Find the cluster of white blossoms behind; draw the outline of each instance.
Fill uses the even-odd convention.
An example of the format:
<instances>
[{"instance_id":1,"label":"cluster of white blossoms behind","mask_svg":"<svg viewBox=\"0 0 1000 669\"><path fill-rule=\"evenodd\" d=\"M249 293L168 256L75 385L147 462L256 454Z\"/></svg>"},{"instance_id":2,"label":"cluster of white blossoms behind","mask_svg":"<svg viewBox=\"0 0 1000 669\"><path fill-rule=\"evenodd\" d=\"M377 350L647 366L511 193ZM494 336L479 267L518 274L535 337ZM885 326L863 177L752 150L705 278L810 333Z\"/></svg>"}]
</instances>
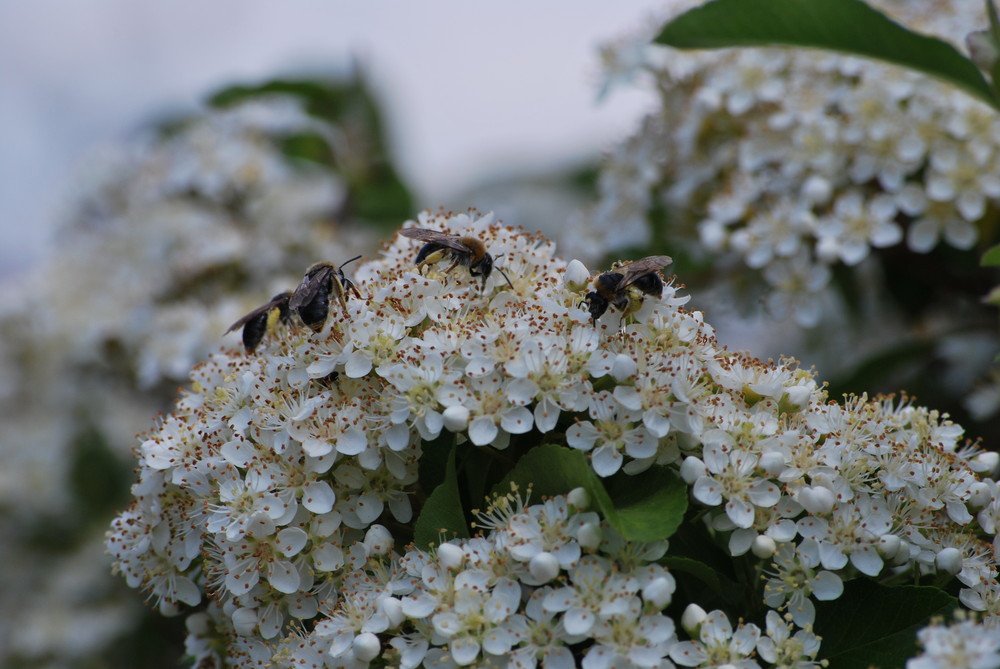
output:
<instances>
[{"instance_id":1,"label":"cluster of white blossoms behind","mask_svg":"<svg viewBox=\"0 0 1000 669\"><path fill-rule=\"evenodd\" d=\"M651 240L651 217L662 207L672 241L701 242L694 254L733 252L761 274L770 288L767 305L778 316L791 315L800 325L815 325L822 316L820 295L830 282L832 264L857 265L874 250L904 242L913 252L926 253L942 242L963 250L975 245L985 213L1000 197L1000 119L995 110L956 88L924 75L875 61L809 50L741 49L663 54L661 49L628 42L608 49L609 77L625 78L641 73L653 81L661 107L646 118L637 133L612 151L599 176L600 199L589 226L605 233L608 248L633 248ZM955 41L987 26L982 2L935 0L873 0L870 4L911 29ZM675 13L696 3L682 2L674 4ZM653 36L643 33L637 39L646 44Z\"/></svg>"},{"instance_id":2,"label":"cluster of white blossoms behind","mask_svg":"<svg viewBox=\"0 0 1000 669\"><path fill-rule=\"evenodd\" d=\"M335 171L291 160L282 147L287 137L310 132L334 141L338 128L309 116L293 98L270 97L197 114L165 134L154 130L89 166L74 212L61 228L52 253L34 270L5 284L0 300L0 416L5 431L0 442L0 530L6 539L0 547L0 618L0 665L71 667L136 625L136 602L114 598L116 583L106 577L106 559L80 538L89 530L91 546L100 541L101 529L83 517L91 500L81 501L74 466L100 467L80 443L86 439L111 461L103 464L125 468L133 435L147 426L150 414L169 407L177 384L186 379L192 366L215 348L227 326L281 280L293 281L309 254L373 248L373 237L356 229L345 235L336 214L344 205L348 187ZM50 575L68 569L89 588L68 588ZM38 538L45 528L60 536L57 549ZM122 490L97 490L97 497L126 493Z\"/></svg>"},{"instance_id":3,"label":"cluster of white blossoms behind","mask_svg":"<svg viewBox=\"0 0 1000 669\"><path fill-rule=\"evenodd\" d=\"M767 363L719 348L710 327L670 282L625 321L613 308L594 325L580 303L591 275L580 263L558 259L550 242L475 215L424 214L412 225L480 238L512 283L495 270L484 286L464 268L415 270L418 244L398 234L375 259L358 264L352 278L363 296L332 308L320 333L292 324L269 334L255 356L224 348L193 369L191 386L141 444L133 504L113 522L107 545L130 585L145 590L164 612L190 611L188 650L201 666L401 666L622 667L812 665L823 651L810 629L816 617L815 600L837 599L850 578L939 573L962 583L961 602L993 625L1000 617L995 538L1000 509L997 483L981 476L996 467L997 457L962 443L962 429L934 411L889 399L830 402L811 374L787 362ZM631 541L579 490L540 501L511 496L495 500L474 538L447 540L428 551L405 547L421 499L419 465L429 441L451 438L460 452L484 447L501 457L534 445L581 452L600 477L625 477L665 469L679 473L710 527L733 555L753 555L766 581L748 584L770 610L765 630L749 624L734 630L725 612L711 612L688 642L664 609L673 602L676 580L658 561L671 554L667 540Z\"/></svg>"}]
</instances>

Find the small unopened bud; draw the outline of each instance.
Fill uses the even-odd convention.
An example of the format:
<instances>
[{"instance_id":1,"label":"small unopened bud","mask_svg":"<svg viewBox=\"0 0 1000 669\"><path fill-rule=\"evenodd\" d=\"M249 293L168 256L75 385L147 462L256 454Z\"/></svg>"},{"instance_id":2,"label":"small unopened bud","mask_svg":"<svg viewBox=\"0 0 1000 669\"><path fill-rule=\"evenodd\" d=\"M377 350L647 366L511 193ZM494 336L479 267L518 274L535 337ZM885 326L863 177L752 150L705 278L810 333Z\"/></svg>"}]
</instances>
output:
<instances>
[{"instance_id":1,"label":"small unopened bud","mask_svg":"<svg viewBox=\"0 0 1000 669\"><path fill-rule=\"evenodd\" d=\"M987 451L979 454L974 458L971 464L973 469L980 473L996 471L998 464L1000 464L1000 453L992 451Z\"/></svg>"},{"instance_id":2,"label":"small unopened bud","mask_svg":"<svg viewBox=\"0 0 1000 669\"><path fill-rule=\"evenodd\" d=\"M825 204L830 198L833 192L833 187L829 180L821 176L813 175L808 178L803 184L801 192L803 198L809 203L820 205Z\"/></svg>"},{"instance_id":3,"label":"small unopened bud","mask_svg":"<svg viewBox=\"0 0 1000 669\"><path fill-rule=\"evenodd\" d=\"M437 548L438 561L442 567L451 571L455 571L461 568L465 560L465 554L461 547L451 543L443 543Z\"/></svg>"},{"instance_id":4,"label":"small unopened bud","mask_svg":"<svg viewBox=\"0 0 1000 669\"><path fill-rule=\"evenodd\" d=\"M363 542L368 555L382 555L388 553L392 548L394 544L394 540L388 529L381 525L375 524L370 527L366 534Z\"/></svg>"},{"instance_id":5,"label":"small unopened bud","mask_svg":"<svg viewBox=\"0 0 1000 669\"><path fill-rule=\"evenodd\" d=\"M682 628L688 633L691 638L698 638L700 627L707 617L706 611L696 604L688 604L682 616L681 623Z\"/></svg>"},{"instance_id":6,"label":"small unopened bud","mask_svg":"<svg viewBox=\"0 0 1000 669\"><path fill-rule=\"evenodd\" d=\"M390 627L398 627L405 619L402 603L400 600L394 597L385 597L379 600L379 608L386 617L389 622Z\"/></svg>"},{"instance_id":7,"label":"small unopened bud","mask_svg":"<svg viewBox=\"0 0 1000 669\"><path fill-rule=\"evenodd\" d=\"M751 545L751 551L753 555L760 559L767 559L772 557L776 551L776 542L771 537L764 535L758 535L753 541Z\"/></svg>"},{"instance_id":8,"label":"small unopened bud","mask_svg":"<svg viewBox=\"0 0 1000 669\"><path fill-rule=\"evenodd\" d=\"M769 476L776 476L783 472L785 468L785 458L782 453L775 451L769 451L761 455L759 462L760 468Z\"/></svg>"},{"instance_id":9,"label":"small unopened bud","mask_svg":"<svg viewBox=\"0 0 1000 669\"><path fill-rule=\"evenodd\" d=\"M658 609L662 609L669 605L676 587L673 577L660 576L649 582L642 590L642 596L643 600L652 604Z\"/></svg>"},{"instance_id":10,"label":"small unopened bud","mask_svg":"<svg viewBox=\"0 0 1000 669\"><path fill-rule=\"evenodd\" d=\"M567 266L564 275L564 283L571 291L579 291L587 287L590 280L590 272L584 264L578 260L572 259Z\"/></svg>"},{"instance_id":11,"label":"small unopened bud","mask_svg":"<svg viewBox=\"0 0 1000 669\"><path fill-rule=\"evenodd\" d=\"M258 615L256 609L249 607L240 607L233 612L231 618L235 631L242 636L252 636L256 628L258 621Z\"/></svg>"},{"instance_id":12,"label":"small unopened bud","mask_svg":"<svg viewBox=\"0 0 1000 669\"><path fill-rule=\"evenodd\" d=\"M968 504L974 509L981 509L987 505L992 501L992 491L990 486L986 483L982 481L978 481L970 486L970 494L968 500Z\"/></svg>"},{"instance_id":13,"label":"small unopened bud","mask_svg":"<svg viewBox=\"0 0 1000 669\"><path fill-rule=\"evenodd\" d=\"M590 507L590 496L586 489L582 487L578 487L571 490L567 495L567 501L570 506L577 510L584 510Z\"/></svg>"},{"instance_id":14,"label":"small unopened bud","mask_svg":"<svg viewBox=\"0 0 1000 669\"><path fill-rule=\"evenodd\" d=\"M465 430L468 426L470 415L470 411L466 406L457 405L446 408L442 413L443 420L445 428L452 432L460 432Z\"/></svg>"},{"instance_id":15,"label":"small unopened bud","mask_svg":"<svg viewBox=\"0 0 1000 669\"><path fill-rule=\"evenodd\" d=\"M370 662L375 659L379 655L381 648L378 637L374 634L370 632L363 632L355 637L352 646L355 658L363 662Z\"/></svg>"},{"instance_id":16,"label":"small unopened bud","mask_svg":"<svg viewBox=\"0 0 1000 669\"><path fill-rule=\"evenodd\" d=\"M693 485L699 478L707 473L707 469L703 461L693 456L688 456L682 463L680 470L680 477L689 485Z\"/></svg>"},{"instance_id":17,"label":"small unopened bud","mask_svg":"<svg viewBox=\"0 0 1000 669\"><path fill-rule=\"evenodd\" d=\"M951 547L947 547L938 552L935 561L937 569L942 572L953 575L957 574L962 570L963 562L962 553L957 548Z\"/></svg>"},{"instance_id":18,"label":"small unopened bud","mask_svg":"<svg viewBox=\"0 0 1000 669\"><path fill-rule=\"evenodd\" d=\"M884 558L892 560L897 556L902 545L902 541L897 535L891 534L884 534L879 539L877 547L878 553Z\"/></svg>"},{"instance_id":19,"label":"small unopened bud","mask_svg":"<svg viewBox=\"0 0 1000 669\"><path fill-rule=\"evenodd\" d=\"M603 533L599 524L595 522L586 523L579 528L577 535L577 540L581 547L587 550L596 551L600 546L603 539Z\"/></svg>"},{"instance_id":20,"label":"small unopened bud","mask_svg":"<svg viewBox=\"0 0 1000 669\"><path fill-rule=\"evenodd\" d=\"M560 572L560 565L558 559L550 553L546 552L541 552L532 557L529 563L529 571L533 578L539 583L546 583L552 580L558 576Z\"/></svg>"},{"instance_id":21,"label":"small unopened bud","mask_svg":"<svg viewBox=\"0 0 1000 669\"><path fill-rule=\"evenodd\" d=\"M822 515L829 514L832 510L835 502L835 498L833 492L827 488L820 486L808 486L799 490L796 500L811 514Z\"/></svg>"},{"instance_id":22,"label":"small unopened bud","mask_svg":"<svg viewBox=\"0 0 1000 669\"><path fill-rule=\"evenodd\" d=\"M611 373L612 378L619 382L623 382L637 373L637 365L634 359L630 356L623 354L618 354L612 362Z\"/></svg>"}]
</instances>

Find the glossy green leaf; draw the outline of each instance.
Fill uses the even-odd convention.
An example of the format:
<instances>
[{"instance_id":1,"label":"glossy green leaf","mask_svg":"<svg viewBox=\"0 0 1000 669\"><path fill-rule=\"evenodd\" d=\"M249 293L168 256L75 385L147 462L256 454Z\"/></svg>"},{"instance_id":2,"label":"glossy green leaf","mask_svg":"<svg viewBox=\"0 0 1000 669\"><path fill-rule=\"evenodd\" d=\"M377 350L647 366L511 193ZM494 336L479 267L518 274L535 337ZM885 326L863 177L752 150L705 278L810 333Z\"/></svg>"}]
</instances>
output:
<instances>
[{"instance_id":1,"label":"glossy green leaf","mask_svg":"<svg viewBox=\"0 0 1000 669\"><path fill-rule=\"evenodd\" d=\"M832 50L882 60L932 75L952 84L995 107L1000 108L997 95L978 68L948 42L911 31L859 0L713 0L682 14L666 25L656 39L657 43L685 49L761 46L796 46Z\"/></svg>"},{"instance_id":2,"label":"glossy green leaf","mask_svg":"<svg viewBox=\"0 0 1000 669\"><path fill-rule=\"evenodd\" d=\"M927 624L932 616L945 615L957 605L957 601L939 588L918 586L885 586L867 579L858 579L846 583L843 595L832 602L817 602L815 632L823 638L821 654L830 661L830 665L839 669L866 669L871 666L886 667L903 667L907 659L917 654L916 631Z\"/></svg>"},{"instance_id":3,"label":"glossy green leaf","mask_svg":"<svg viewBox=\"0 0 1000 669\"><path fill-rule=\"evenodd\" d=\"M577 487L587 490L594 506L625 539L636 541L653 541L667 538L678 528L687 507L687 487L665 468L652 468L637 476L622 476L603 480L592 470L587 456L577 450L555 445L542 445L527 452L504 480L493 491L502 494L510 491L510 482L516 482L525 491L530 483L533 491L532 498L564 494Z\"/></svg>"},{"instance_id":4,"label":"glossy green leaf","mask_svg":"<svg viewBox=\"0 0 1000 669\"><path fill-rule=\"evenodd\" d=\"M983 266L1000 266L1000 245L996 245L987 250L982 257L980 264Z\"/></svg>"},{"instance_id":5,"label":"glossy green leaf","mask_svg":"<svg viewBox=\"0 0 1000 669\"><path fill-rule=\"evenodd\" d=\"M581 487L587 490L594 505L614 524L611 518L615 513L611 500L597 476L593 471L586 456L578 450L551 444L544 444L530 450L520 458L512 471L493 489L495 494L504 494L510 491L510 483L516 483L523 492L530 486L532 490L532 500L537 500L543 496L563 495L576 488Z\"/></svg>"},{"instance_id":6,"label":"glossy green leaf","mask_svg":"<svg viewBox=\"0 0 1000 669\"><path fill-rule=\"evenodd\" d=\"M469 538L469 533L461 501L455 463L455 447L453 446L448 455L443 480L432 492L425 503L415 524L414 535L414 543L420 548L424 549L454 537Z\"/></svg>"},{"instance_id":7,"label":"glossy green leaf","mask_svg":"<svg viewBox=\"0 0 1000 669\"><path fill-rule=\"evenodd\" d=\"M605 482L617 515L618 523L616 527L626 539L637 541L656 541L668 538L677 530L683 520L688 504L688 486L669 470L663 467L654 467L638 475L621 474Z\"/></svg>"}]
</instances>

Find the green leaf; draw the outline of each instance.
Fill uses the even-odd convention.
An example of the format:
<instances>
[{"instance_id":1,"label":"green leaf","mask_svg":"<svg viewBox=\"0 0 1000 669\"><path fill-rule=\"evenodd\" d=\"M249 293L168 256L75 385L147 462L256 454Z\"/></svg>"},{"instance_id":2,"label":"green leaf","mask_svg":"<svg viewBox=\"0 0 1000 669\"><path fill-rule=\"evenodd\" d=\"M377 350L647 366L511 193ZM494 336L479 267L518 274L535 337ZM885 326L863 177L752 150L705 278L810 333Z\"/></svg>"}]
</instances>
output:
<instances>
[{"instance_id":1,"label":"green leaf","mask_svg":"<svg viewBox=\"0 0 1000 669\"><path fill-rule=\"evenodd\" d=\"M534 500L539 497L565 494L578 486L587 490L594 505L608 521L625 539L635 541L654 541L668 538L679 526L687 506L687 487L665 468L653 468L637 476L623 476L602 482L591 467L586 455L577 450L550 444L531 449L521 458L515 467L493 490L495 494L504 494L509 491L511 482L517 483L523 491L531 484ZM610 491L605 488L605 484L612 486Z\"/></svg>"},{"instance_id":2,"label":"green leaf","mask_svg":"<svg viewBox=\"0 0 1000 669\"><path fill-rule=\"evenodd\" d=\"M593 471L586 456L578 450L551 444L544 444L531 449L519 459L516 466L493 490L494 494L505 494L510 491L510 483L516 483L523 492L531 485L533 499L537 499L541 496L563 495L576 488L583 487L589 493L592 501L603 514L609 509L614 512L611 500L597 476Z\"/></svg>"},{"instance_id":3,"label":"green leaf","mask_svg":"<svg viewBox=\"0 0 1000 669\"><path fill-rule=\"evenodd\" d=\"M839 669L865 669L871 666L887 668L904 666L907 659L917 654L916 631L927 624L932 615L945 615L957 606L957 601L939 588L919 586L885 586L867 579L857 579L846 584L844 594L836 600L828 602L817 602L815 632L823 638L821 655L830 660L830 665Z\"/></svg>"},{"instance_id":4,"label":"green leaf","mask_svg":"<svg viewBox=\"0 0 1000 669\"><path fill-rule=\"evenodd\" d=\"M456 447L452 446L448 456L443 480L432 492L425 503L415 524L414 535L414 542L417 547L425 549L440 542L443 538L447 540L453 537L468 538L469 534L461 500L456 471L455 460Z\"/></svg>"},{"instance_id":5,"label":"green leaf","mask_svg":"<svg viewBox=\"0 0 1000 669\"><path fill-rule=\"evenodd\" d=\"M948 42L911 31L859 0L713 0L679 16L665 26L654 42L684 49L760 46L797 46L833 50L877 59L917 70L942 79L999 109L1000 100L979 69Z\"/></svg>"},{"instance_id":6,"label":"green leaf","mask_svg":"<svg viewBox=\"0 0 1000 669\"><path fill-rule=\"evenodd\" d=\"M987 250L982 257L980 264L983 266L1000 266L1000 245L996 245Z\"/></svg>"},{"instance_id":7,"label":"green leaf","mask_svg":"<svg viewBox=\"0 0 1000 669\"><path fill-rule=\"evenodd\" d=\"M716 570L704 563L687 557L679 557L669 555L658 561L665 567L674 573L675 579L679 578L675 572L682 572L692 575L704 584L721 599L725 598L727 593L719 574Z\"/></svg>"},{"instance_id":8,"label":"green leaf","mask_svg":"<svg viewBox=\"0 0 1000 669\"><path fill-rule=\"evenodd\" d=\"M625 538L636 541L658 541L670 537L682 523L688 504L688 486L666 467L655 467L635 476L621 474L605 482L618 516L617 528Z\"/></svg>"}]
</instances>

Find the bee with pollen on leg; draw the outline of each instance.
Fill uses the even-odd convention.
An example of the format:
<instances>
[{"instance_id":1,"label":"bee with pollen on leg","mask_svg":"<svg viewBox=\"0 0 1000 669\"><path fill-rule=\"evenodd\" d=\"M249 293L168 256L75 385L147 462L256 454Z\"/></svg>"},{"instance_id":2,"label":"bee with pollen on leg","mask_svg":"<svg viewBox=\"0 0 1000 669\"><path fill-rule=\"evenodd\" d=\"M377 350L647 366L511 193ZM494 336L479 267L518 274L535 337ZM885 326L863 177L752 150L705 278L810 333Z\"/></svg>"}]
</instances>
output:
<instances>
[{"instance_id":1,"label":"bee with pollen on leg","mask_svg":"<svg viewBox=\"0 0 1000 669\"><path fill-rule=\"evenodd\" d=\"M434 264L450 258L451 264L442 272L446 274L459 265L466 267L473 278L481 278L482 290L485 291L486 283L494 268L500 272L513 291L514 287L506 273L499 267L494 267L494 260L481 240L475 237L458 235L422 228L406 228L399 231L401 235L416 240L426 242L418 252L415 262L418 269L422 272L424 266Z\"/></svg>"},{"instance_id":2,"label":"bee with pollen on leg","mask_svg":"<svg viewBox=\"0 0 1000 669\"><path fill-rule=\"evenodd\" d=\"M610 270L599 275L594 279L593 290L588 292L580 304L582 308L585 304L595 325L611 306L621 312L621 324L626 318L640 309L646 295L657 297L662 295L664 282L657 272L672 263L672 258L664 255L651 256L630 262L615 262Z\"/></svg>"},{"instance_id":3,"label":"bee with pollen on leg","mask_svg":"<svg viewBox=\"0 0 1000 669\"><path fill-rule=\"evenodd\" d=\"M224 334L231 332L242 327L242 341L246 352L249 356L254 353L263 340L265 335L274 336L279 326L288 326L291 321L291 311L289 307L289 301L292 295L292 291L284 291L273 296L269 302L253 310L238 320L229 327Z\"/></svg>"},{"instance_id":4,"label":"bee with pollen on leg","mask_svg":"<svg viewBox=\"0 0 1000 669\"><path fill-rule=\"evenodd\" d=\"M348 312L346 300L349 293L353 293L359 300L363 298L355 286L344 274L343 267L363 256L359 255L344 262L339 267L327 261L317 262L308 268L302 280L289 299L289 308L295 312L303 323L315 332L321 331L328 316L331 295L337 299L346 316Z\"/></svg>"}]
</instances>

